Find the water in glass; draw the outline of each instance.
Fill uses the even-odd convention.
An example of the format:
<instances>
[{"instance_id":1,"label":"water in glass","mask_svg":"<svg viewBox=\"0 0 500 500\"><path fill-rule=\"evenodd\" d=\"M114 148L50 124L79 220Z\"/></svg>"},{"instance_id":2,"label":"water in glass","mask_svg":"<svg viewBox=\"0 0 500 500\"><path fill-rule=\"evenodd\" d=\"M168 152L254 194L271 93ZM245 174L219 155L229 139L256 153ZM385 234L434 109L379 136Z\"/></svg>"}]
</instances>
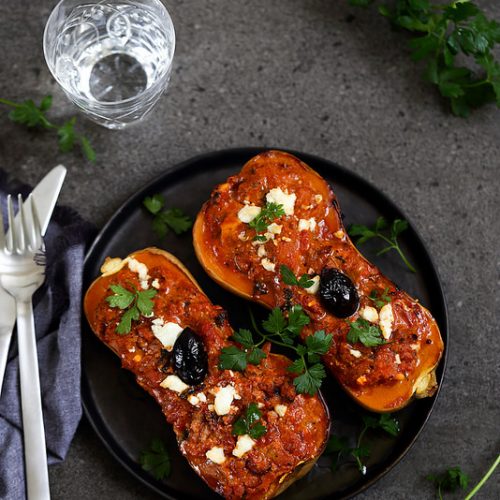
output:
<instances>
[{"instance_id":1,"label":"water in glass","mask_svg":"<svg viewBox=\"0 0 500 500\"><path fill-rule=\"evenodd\" d=\"M96 3L87 3L63 0L54 10L47 24L44 40L46 58L50 69L71 100L95 121L110 128L121 128L142 118L152 107L168 84L175 43L175 36L172 21L164 6L157 0L107 0Z\"/></svg>"}]
</instances>

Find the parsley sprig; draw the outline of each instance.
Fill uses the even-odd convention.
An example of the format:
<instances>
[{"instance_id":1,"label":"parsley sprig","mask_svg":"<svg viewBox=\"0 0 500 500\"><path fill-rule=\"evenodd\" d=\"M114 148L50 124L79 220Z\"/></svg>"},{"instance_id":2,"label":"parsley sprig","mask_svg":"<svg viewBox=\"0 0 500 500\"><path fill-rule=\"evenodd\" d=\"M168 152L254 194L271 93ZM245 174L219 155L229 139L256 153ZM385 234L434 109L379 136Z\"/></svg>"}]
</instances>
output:
<instances>
[{"instance_id":1,"label":"parsley sprig","mask_svg":"<svg viewBox=\"0 0 500 500\"><path fill-rule=\"evenodd\" d=\"M141 453L139 461L143 469L148 472L151 472L156 480L161 480L169 476L171 471L171 460L165 445L161 440L156 438L152 440L149 448Z\"/></svg>"},{"instance_id":2,"label":"parsley sprig","mask_svg":"<svg viewBox=\"0 0 500 500\"><path fill-rule=\"evenodd\" d=\"M170 228L172 230L178 235L188 231L193 225L192 219L179 208L172 208L164 210L165 200L161 194L154 194L152 197L146 197L143 201L143 205L154 217L152 225L155 233L162 239L168 232Z\"/></svg>"},{"instance_id":3,"label":"parsley sprig","mask_svg":"<svg viewBox=\"0 0 500 500\"><path fill-rule=\"evenodd\" d=\"M359 318L355 321L350 323L350 329L347 335L347 340L352 344L359 342L368 347L373 347L387 343L382 336L381 329L376 325L371 323L363 318Z\"/></svg>"},{"instance_id":4,"label":"parsley sprig","mask_svg":"<svg viewBox=\"0 0 500 500\"><path fill-rule=\"evenodd\" d=\"M41 101L38 106L31 98L20 103L5 99L0 98L0 103L12 108L8 116L10 120L16 123L24 125L29 128L37 128L56 131L58 138L59 150L64 153L73 150L76 145L79 145L82 152L89 161L95 162L96 155L87 137L76 132L75 128L76 122L76 117L73 117L61 125L55 124L48 119L47 112L52 107L52 96L46 95Z\"/></svg>"},{"instance_id":5,"label":"parsley sprig","mask_svg":"<svg viewBox=\"0 0 500 500\"><path fill-rule=\"evenodd\" d=\"M233 425L232 432L233 435L243 435L248 434L253 439L257 439L263 436L267 432L267 428L259 421L263 416L256 403L250 403L245 412Z\"/></svg>"},{"instance_id":6,"label":"parsley sprig","mask_svg":"<svg viewBox=\"0 0 500 500\"><path fill-rule=\"evenodd\" d=\"M378 7L379 13L386 17L392 25L409 31L417 35L409 41L413 61L426 61L425 79L436 86L443 97L450 100L452 112L458 116L467 117L472 109L488 102L495 102L500 108L500 65L494 56L495 45L500 44L500 23L487 18L477 5L467 0L453 0L446 3L427 0L398 0L391 7L384 2ZM376 0L349 0L350 5L367 6ZM472 63L474 70L462 64L461 62Z\"/></svg>"},{"instance_id":7,"label":"parsley sprig","mask_svg":"<svg viewBox=\"0 0 500 500\"><path fill-rule=\"evenodd\" d=\"M409 270L415 273L415 269L404 254L397 239L400 234L408 228L408 222L400 219L395 219L392 223L388 232L389 224L384 217L378 217L373 227L368 227L364 225L357 224L353 224L348 228L348 232L351 237L358 237L355 244L360 245L374 238L378 238L387 243L387 246L378 251L376 255L382 255L391 250L395 250L399 255Z\"/></svg>"},{"instance_id":8,"label":"parsley sprig","mask_svg":"<svg viewBox=\"0 0 500 500\"><path fill-rule=\"evenodd\" d=\"M254 228L257 234L254 238L254 240L259 241L266 241L266 237L261 234L267 230L268 225L272 223L275 220L285 215L283 205L272 202L267 202L260 212L253 220L249 222L249 227Z\"/></svg>"},{"instance_id":9,"label":"parsley sprig","mask_svg":"<svg viewBox=\"0 0 500 500\"><path fill-rule=\"evenodd\" d=\"M454 492L459 486L463 491L467 488L469 481L469 476L461 471L460 467L452 467L439 474L430 474L425 478L433 483L437 491L438 499L443 500L442 491Z\"/></svg>"},{"instance_id":10,"label":"parsley sprig","mask_svg":"<svg viewBox=\"0 0 500 500\"><path fill-rule=\"evenodd\" d=\"M129 333L131 329L131 325L132 321L138 321L141 315L148 316L152 314L154 304L151 299L156 295L157 291L152 288L144 290L138 290L133 286L134 292L126 289L119 285L109 285L114 294L107 297L106 300L111 307L126 310L116 328L116 332L121 335L125 335Z\"/></svg>"},{"instance_id":11,"label":"parsley sprig","mask_svg":"<svg viewBox=\"0 0 500 500\"><path fill-rule=\"evenodd\" d=\"M280 271L281 275L285 284L290 285L295 285L304 288L308 288L314 285L314 281L310 277L308 274L304 274L298 278L295 275L291 269L285 265L280 265Z\"/></svg>"},{"instance_id":12,"label":"parsley sprig","mask_svg":"<svg viewBox=\"0 0 500 500\"><path fill-rule=\"evenodd\" d=\"M307 393L311 395L316 393L326 375L324 368L320 361L320 357L328 352L332 341L332 335L321 330L306 338L305 345L298 344L298 337L304 326L309 324L310 320L300 305L295 305L285 314L278 308L273 309L262 323L262 329L257 326L255 319L251 314L252 325L260 340L255 342L250 330L241 330L233 335L233 339L242 345L242 349L235 346L223 347L219 360L219 368L224 369L231 369L242 371L247 367L247 363L258 364L266 354L258 347L267 342L287 348L295 353L296 358L287 369L295 374L294 385L298 393Z\"/></svg>"},{"instance_id":13,"label":"parsley sprig","mask_svg":"<svg viewBox=\"0 0 500 500\"><path fill-rule=\"evenodd\" d=\"M370 295L368 297L374 304L378 309L380 309L385 305L391 302L391 298L388 294L389 287L385 287L384 291L379 293L378 293L375 289L371 291Z\"/></svg>"},{"instance_id":14,"label":"parsley sprig","mask_svg":"<svg viewBox=\"0 0 500 500\"><path fill-rule=\"evenodd\" d=\"M357 439L354 447L351 446L347 437L331 435L324 454L333 455L332 471L336 471L344 458L350 457L354 459L359 471L364 475L367 471L362 459L370 456L370 449L368 445L363 443L365 435L369 429L380 429L394 437L398 435L400 429L398 421L390 414L382 414L377 416L365 415L362 418L363 425Z\"/></svg>"}]
</instances>

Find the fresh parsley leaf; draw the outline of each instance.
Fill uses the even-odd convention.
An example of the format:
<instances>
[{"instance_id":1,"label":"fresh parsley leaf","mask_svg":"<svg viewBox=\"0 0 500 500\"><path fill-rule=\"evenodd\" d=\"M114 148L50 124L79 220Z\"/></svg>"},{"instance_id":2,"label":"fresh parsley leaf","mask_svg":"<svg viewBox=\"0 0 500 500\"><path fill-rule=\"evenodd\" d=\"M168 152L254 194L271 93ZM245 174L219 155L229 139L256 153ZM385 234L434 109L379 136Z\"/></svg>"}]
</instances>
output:
<instances>
[{"instance_id":1,"label":"fresh parsley leaf","mask_svg":"<svg viewBox=\"0 0 500 500\"><path fill-rule=\"evenodd\" d=\"M417 61L421 60L425 61L425 79L435 85L444 98L449 99L453 114L462 117L468 117L471 110L489 102L495 102L500 108L500 84L496 67L500 67L494 58L497 46L500 42L500 25L497 21L488 19L475 3L464 0L451 0L447 2L424 0L399 0L390 7L384 3L378 6L379 13L388 19L393 26L411 31L416 35L409 41L413 60ZM366 7L375 0L349 0L349 4ZM482 64L485 57L492 62L487 67ZM455 65L457 58L464 66Z\"/></svg>"},{"instance_id":2,"label":"fresh parsley leaf","mask_svg":"<svg viewBox=\"0 0 500 500\"><path fill-rule=\"evenodd\" d=\"M152 197L147 197L143 200L143 204L145 207L151 214L156 215L163 209L165 202L164 196L160 194L154 194Z\"/></svg>"},{"instance_id":3,"label":"fresh parsley leaf","mask_svg":"<svg viewBox=\"0 0 500 500\"><path fill-rule=\"evenodd\" d=\"M460 488L464 491L467 487L469 482L469 476L461 471L460 467L452 467L441 473L436 475L431 474L426 477L426 479L432 482L437 490L439 499L442 500L442 492L444 491L453 492Z\"/></svg>"},{"instance_id":4,"label":"fresh parsley leaf","mask_svg":"<svg viewBox=\"0 0 500 500\"><path fill-rule=\"evenodd\" d=\"M283 205L272 202L267 202L260 212L253 220L249 222L249 227L255 229L257 235L254 239L261 241L262 237L258 234L266 231L269 224L275 220L285 215Z\"/></svg>"},{"instance_id":5,"label":"fresh parsley leaf","mask_svg":"<svg viewBox=\"0 0 500 500\"><path fill-rule=\"evenodd\" d=\"M219 368L222 369L229 370L242 371L246 369L247 365L247 356L246 352L242 350L235 346L230 346L222 348L219 358Z\"/></svg>"},{"instance_id":6,"label":"fresh parsley leaf","mask_svg":"<svg viewBox=\"0 0 500 500\"><path fill-rule=\"evenodd\" d=\"M262 414L256 403L250 403L245 412L239 419L237 419L233 425L232 431L233 435L243 435L248 434L253 439L257 439L263 436L267 431L267 429L260 421Z\"/></svg>"},{"instance_id":7,"label":"fresh parsley leaf","mask_svg":"<svg viewBox=\"0 0 500 500\"><path fill-rule=\"evenodd\" d=\"M408 228L408 222L400 219L395 219L390 226L384 217L378 217L373 227L368 227L364 225L356 224L352 224L348 229L348 233L351 237L356 238L356 244L360 245L374 238L379 238L388 245L380 250L376 255L381 255L391 250L395 250L411 272L416 272L415 268L411 264L401 249L397 237Z\"/></svg>"},{"instance_id":8,"label":"fresh parsley leaf","mask_svg":"<svg viewBox=\"0 0 500 500\"><path fill-rule=\"evenodd\" d=\"M254 347L247 351L247 362L254 365L259 365L262 360L263 359L267 357L266 353L261 349L257 347Z\"/></svg>"},{"instance_id":9,"label":"fresh parsley leaf","mask_svg":"<svg viewBox=\"0 0 500 500\"><path fill-rule=\"evenodd\" d=\"M135 294L119 285L111 285L110 287L114 294L107 297L106 300L110 305L112 307L117 307L121 309L125 309L128 308L135 298Z\"/></svg>"},{"instance_id":10,"label":"fresh parsley leaf","mask_svg":"<svg viewBox=\"0 0 500 500\"><path fill-rule=\"evenodd\" d=\"M175 234L179 235L187 231L191 228L193 223L191 218L178 208L172 208L164 210L165 200L161 194L154 194L152 197L146 197L143 201L143 205L154 217L152 225L154 231L158 237L162 238L171 230L175 232Z\"/></svg>"},{"instance_id":11,"label":"fresh parsley leaf","mask_svg":"<svg viewBox=\"0 0 500 500\"><path fill-rule=\"evenodd\" d=\"M151 299L158 293L155 289L139 290L135 289L133 292L119 285L110 285L113 294L105 298L111 308L128 309L122 316L120 321L117 326L116 331L119 335L124 335L130 333L132 321L138 321L141 314L147 316L151 314L153 309L154 304Z\"/></svg>"},{"instance_id":12,"label":"fresh parsley leaf","mask_svg":"<svg viewBox=\"0 0 500 500\"><path fill-rule=\"evenodd\" d=\"M371 291L369 296L368 297L374 304L378 309L380 309L386 304L391 302L391 298L388 294L389 287L385 287L384 291L379 293L375 289Z\"/></svg>"},{"instance_id":13,"label":"fresh parsley leaf","mask_svg":"<svg viewBox=\"0 0 500 500\"><path fill-rule=\"evenodd\" d=\"M395 437L399 432L399 422L390 414L383 414L375 416L370 414L367 414L362 416L362 428L358 435L355 446L351 447L347 438L343 436L331 436L329 441L325 450L325 454L334 455L332 466L333 472L337 469L342 458L349 456L353 458L359 471L364 475L366 472L366 467L363 462L363 458L370 456L370 448L367 444L363 442L366 432L370 429L381 429Z\"/></svg>"},{"instance_id":14,"label":"fresh parsley leaf","mask_svg":"<svg viewBox=\"0 0 500 500\"><path fill-rule=\"evenodd\" d=\"M292 362L293 363L288 366L287 370L293 373L295 373L300 374L304 372L306 368L306 366L305 362L303 358L299 358Z\"/></svg>"},{"instance_id":15,"label":"fresh parsley leaf","mask_svg":"<svg viewBox=\"0 0 500 500\"><path fill-rule=\"evenodd\" d=\"M363 318L359 318L355 321L350 323L350 329L347 335L348 342L353 343L360 342L367 347L372 347L386 343L382 336L382 332L378 326L371 323Z\"/></svg>"},{"instance_id":16,"label":"fresh parsley leaf","mask_svg":"<svg viewBox=\"0 0 500 500\"><path fill-rule=\"evenodd\" d=\"M288 316L288 320L287 325L285 330L293 336L298 336L304 327L310 323L310 318L303 312L303 308L299 305L294 305L290 310Z\"/></svg>"},{"instance_id":17,"label":"fresh parsley leaf","mask_svg":"<svg viewBox=\"0 0 500 500\"><path fill-rule=\"evenodd\" d=\"M252 334L250 330L246 329L238 329L240 330L234 332L232 336L232 339L240 344L244 347L246 348L250 348L254 346L254 342Z\"/></svg>"},{"instance_id":18,"label":"fresh parsley leaf","mask_svg":"<svg viewBox=\"0 0 500 500\"><path fill-rule=\"evenodd\" d=\"M306 393L310 395L314 395L319 389L321 387L322 381L326 376L325 370L322 364L318 363L306 369L305 373L296 377L293 382L297 392L300 393Z\"/></svg>"},{"instance_id":19,"label":"fresh parsley leaf","mask_svg":"<svg viewBox=\"0 0 500 500\"><path fill-rule=\"evenodd\" d=\"M137 307L141 314L145 316L152 314L154 304L151 299L154 298L157 293L157 290L152 288L144 290L138 291L136 294L137 299L136 301Z\"/></svg>"},{"instance_id":20,"label":"fresh parsley leaf","mask_svg":"<svg viewBox=\"0 0 500 500\"><path fill-rule=\"evenodd\" d=\"M192 219L187 215L179 208L173 208L164 211L160 216L165 224L171 229L178 235L188 231L192 227L193 223Z\"/></svg>"},{"instance_id":21,"label":"fresh parsley leaf","mask_svg":"<svg viewBox=\"0 0 500 500\"><path fill-rule=\"evenodd\" d=\"M393 436L397 436L400 430L398 421L390 414L381 414L376 417L369 415L364 415L362 419L364 425L366 429L381 429Z\"/></svg>"},{"instance_id":22,"label":"fresh parsley leaf","mask_svg":"<svg viewBox=\"0 0 500 500\"><path fill-rule=\"evenodd\" d=\"M130 333L132 321L137 321L140 316L139 311L135 305L127 310L122 316L120 321L117 326L116 331L119 335L125 335Z\"/></svg>"},{"instance_id":23,"label":"fresh parsley leaf","mask_svg":"<svg viewBox=\"0 0 500 500\"><path fill-rule=\"evenodd\" d=\"M84 136L75 131L76 117L70 119L60 126L49 121L46 112L52 107L52 96L48 95L43 98L39 106L31 99L19 103L0 98L0 104L4 104L12 109L8 116L14 122L25 126L29 128L37 128L56 131L58 138L59 148L61 152L65 153L73 150L76 144L80 145L81 150L85 157L90 161L95 161L96 155L90 144L89 140Z\"/></svg>"},{"instance_id":24,"label":"fresh parsley leaf","mask_svg":"<svg viewBox=\"0 0 500 500\"><path fill-rule=\"evenodd\" d=\"M285 330L286 325L286 321L284 316L280 308L276 307L277 308L273 308L267 319L263 321L262 325L264 329L268 332L272 334L278 334Z\"/></svg>"},{"instance_id":25,"label":"fresh parsley leaf","mask_svg":"<svg viewBox=\"0 0 500 500\"><path fill-rule=\"evenodd\" d=\"M150 443L150 448L142 452L139 461L143 469L148 472L151 472L156 480L161 480L169 476L171 471L171 464L169 455L165 445L160 439L155 439Z\"/></svg>"},{"instance_id":26,"label":"fresh parsley leaf","mask_svg":"<svg viewBox=\"0 0 500 500\"><path fill-rule=\"evenodd\" d=\"M308 336L305 341L308 356L310 362L319 362L319 356L326 354L330 348L333 338L332 334L326 334L324 330L314 332L313 336Z\"/></svg>"},{"instance_id":27,"label":"fresh parsley leaf","mask_svg":"<svg viewBox=\"0 0 500 500\"><path fill-rule=\"evenodd\" d=\"M304 274L299 278L296 277L291 269L285 265L281 265L280 268L281 275L285 284L291 285L295 285L304 288L308 288L313 286L314 282L310 278L308 274Z\"/></svg>"}]
</instances>

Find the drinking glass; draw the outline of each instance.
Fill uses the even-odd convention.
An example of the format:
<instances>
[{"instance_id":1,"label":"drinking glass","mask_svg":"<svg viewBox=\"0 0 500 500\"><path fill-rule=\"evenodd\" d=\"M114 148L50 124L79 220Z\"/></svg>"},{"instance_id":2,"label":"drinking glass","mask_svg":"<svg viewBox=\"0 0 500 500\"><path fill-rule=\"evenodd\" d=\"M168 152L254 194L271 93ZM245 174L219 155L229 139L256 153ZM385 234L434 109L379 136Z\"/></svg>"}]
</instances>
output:
<instances>
[{"instance_id":1,"label":"drinking glass","mask_svg":"<svg viewBox=\"0 0 500 500\"><path fill-rule=\"evenodd\" d=\"M99 124L112 129L120 129L143 118L152 108L168 85L175 46L175 34L171 17L160 0L109 0L95 1L61 0L52 12L45 28L43 44L46 61L51 72L71 101L75 103L83 113Z\"/></svg>"}]
</instances>

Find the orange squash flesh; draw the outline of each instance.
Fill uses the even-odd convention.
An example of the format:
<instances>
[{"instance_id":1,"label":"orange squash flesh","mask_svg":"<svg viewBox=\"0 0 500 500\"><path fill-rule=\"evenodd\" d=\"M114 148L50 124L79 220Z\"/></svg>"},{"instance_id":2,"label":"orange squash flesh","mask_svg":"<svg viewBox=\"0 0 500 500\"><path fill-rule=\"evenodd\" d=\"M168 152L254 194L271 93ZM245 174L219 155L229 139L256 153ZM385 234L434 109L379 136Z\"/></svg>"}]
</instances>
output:
<instances>
[{"instance_id":1,"label":"orange squash flesh","mask_svg":"<svg viewBox=\"0 0 500 500\"><path fill-rule=\"evenodd\" d=\"M216 187L198 215L193 230L194 247L200 263L213 279L228 290L270 308L292 303L301 305L312 320L301 336L310 335L318 329L334 335L332 347L322 360L339 383L359 404L374 412L390 412L403 408L414 397L432 396L437 388L435 372L444 348L438 325L428 310L395 285L361 255L349 238L343 225L338 203L332 190L321 176L294 156L280 151L270 151L258 155L247 162L241 172ZM301 287L285 285L279 271L280 265L287 265L297 277L304 274L319 275L324 267L338 268L352 280L360 297L360 309L349 318L337 318L326 310L317 293L309 293ZM387 345L368 348L358 342L353 345L347 341L350 323L359 318L360 312L375 305L369 297L371 293L382 294L386 289L391 299L390 306L393 316ZM257 232L237 216L245 205L265 206L267 193L278 187L287 195L295 194L294 213L275 220L279 231L262 245L253 240ZM299 230L299 219L314 220L314 229ZM274 269L265 269L263 259L274 265ZM259 246L263 246L265 253L256 253Z\"/></svg>"},{"instance_id":2,"label":"orange squash flesh","mask_svg":"<svg viewBox=\"0 0 500 500\"><path fill-rule=\"evenodd\" d=\"M265 349L268 355L259 366L250 365L242 372L218 369L220 350L233 344L228 338L233 334L223 309L212 304L191 275L173 255L155 248L148 248L134 253L123 259L108 259L101 269L103 274L89 287L84 300L84 311L90 326L99 339L120 357L123 367L133 372L139 385L159 403L167 421L172 425L182 453L199 476L216 492L228 499L267 499L276 496L309 471L323 451L329 433L329 415L321 396L297 395L293 385L293 375L286 370L291 361L283 356L269 353L269 345ZM166 349L152 331L153 321L159 318L189 328L202 340L208 357L208 372L203 382L180 393L160 385L167 377L175 374ZM152 317L140 317L138 321L132 321L131 332L120 336L115 330L124 312L118 308L111 308L105 299L113 294L110 285L119 285L130 290L134 287L140 290L144 283L137 273L129 268L131 260L146 265L148 276L146 287L157 287ZM241 458L233 455L238 438L232 434L233 425L251 403L257 404L262 414L261 423L268 429ZM220 388L232 385L236 393L227 414L218 414L215 399ZM206 453L216 447L223 449L224 463L217 463L207 457ZM282 416L276 409L278 404L287 408Z\"/></svg>"}]
</instances>

